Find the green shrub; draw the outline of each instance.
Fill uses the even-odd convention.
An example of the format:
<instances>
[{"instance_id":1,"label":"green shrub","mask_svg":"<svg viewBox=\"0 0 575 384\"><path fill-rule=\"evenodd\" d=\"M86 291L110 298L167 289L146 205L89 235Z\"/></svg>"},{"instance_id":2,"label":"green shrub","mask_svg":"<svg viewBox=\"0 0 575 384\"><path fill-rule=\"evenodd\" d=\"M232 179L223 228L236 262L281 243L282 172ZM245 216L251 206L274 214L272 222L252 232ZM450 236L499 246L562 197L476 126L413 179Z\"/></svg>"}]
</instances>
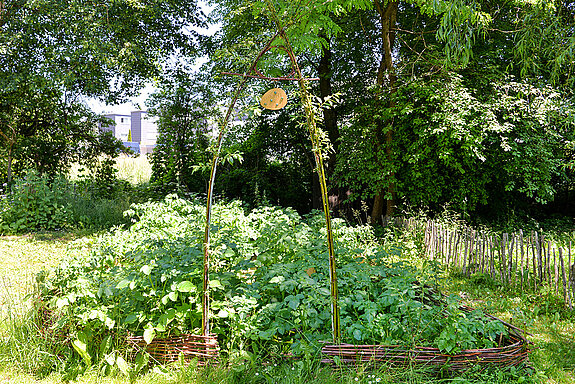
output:
<instances>
[{"instance_id":1,"label":"green shrub","mask_svg":"<svg viewBox=\"0 0 575 384\"><path fill-rule=\"evenodd\" d=\"M74 182L69 181L61 176L56 177L51 181L47 175L40 175L34 171L28 172L24 178L17 179L5 196L0 197L0 234L11 234L44 231L51 231L77 229L87 229L98 230L129 223L129 219L124 216L123 212L129 208L132 203L146 199L146 192L141 186L132 186L128 183L117 179L114 172L108 174L103 170L98 172L94 178L83 178Z\"/></svg>"},{"instance_id":2,"label":"green shrub","mask_svg":"<svg viewBox=\"0 0 575 384\"><path fill-rule=\"evenodd\" d=\"M17 233L42 230L57 230L65 228L68 224L70 217L69 206L66 198L68 190L68 186L65 180L59 177L54 179L51 184L47 175L40 175L34 171L29 171L24 178L16 180L8 194L0 202L0 233Z\"/></svg>"}]
</instances>

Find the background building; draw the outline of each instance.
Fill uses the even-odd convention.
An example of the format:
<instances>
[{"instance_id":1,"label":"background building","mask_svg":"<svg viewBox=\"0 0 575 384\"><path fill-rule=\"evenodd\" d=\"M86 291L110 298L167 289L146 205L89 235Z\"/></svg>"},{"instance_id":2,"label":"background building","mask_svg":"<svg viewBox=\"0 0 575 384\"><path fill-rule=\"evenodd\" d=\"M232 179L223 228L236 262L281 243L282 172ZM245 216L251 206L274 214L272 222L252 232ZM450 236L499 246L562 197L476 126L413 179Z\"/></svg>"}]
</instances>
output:
<instances>
[{"instance_id":1,"label":"background building","mask_svg":"<svg viewBox=\"0 0 575 384\"><path fill-rule=\"evenodd\" d=\"M102 124L100 128L103 132L111 131L115 137L122 141L128 141L130 131L131 127L131 116L123 114L107 114L103 116L111 120L110 124L106 125Z\"/></svg>"},{"instance_id":2,"label":"background building","mask_svg":"<svg viewBox=\"0 0 575 384\"><path fill-rule=\"evenodd\" d=\"M157 138L157 119L155 118L149 117L147 111L133 111L131 114L131 123L132 141L140 143L140 153L146 154L152 152L155 147Z\"/></svg>"},{"instance_id":3,"label":"background building","mask_svg":"<svg viewBox=\"0 0 575 384\"><path fill-rule=\"evenodd\" d=\"M106 131L111 131L116 138L122 141L125 146L137 153L147 154L152 152L155 147L157 138L157 129L156 118L149 117L147 111L133 111L130 115L124 114L107 114L103 115L110 120L110 124L102 124L99 130Z\"/></svg>"}]
</instances>

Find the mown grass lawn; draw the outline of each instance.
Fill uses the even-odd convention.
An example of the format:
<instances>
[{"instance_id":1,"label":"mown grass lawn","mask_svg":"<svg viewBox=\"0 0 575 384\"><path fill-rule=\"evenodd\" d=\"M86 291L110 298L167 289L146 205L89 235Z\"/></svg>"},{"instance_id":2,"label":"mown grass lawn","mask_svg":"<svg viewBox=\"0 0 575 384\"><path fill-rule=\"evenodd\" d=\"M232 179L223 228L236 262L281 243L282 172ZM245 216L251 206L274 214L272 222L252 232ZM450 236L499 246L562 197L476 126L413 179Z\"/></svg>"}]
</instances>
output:
<instances>
[{"instance_id":1,"label":"mown grass lawn","mask_svg":"<svg viewBox=\"0 0 575 384\"><path fill-rule=\"evenodd\" d=\"M260 364L203 370L190 368L177 367L163 371L151 372L133 379L138 383L162 384L181 383L304 383L312 382L325 383L494 383L534 382L549 383L575 383L575 318L572 311L566 311L552 295L543 297L524 292L520 289L512 289L470 280L458 275L451 275L445 281L446 289L450 292L461 294L469 305L485 308L491 313L524 328L534 335L530 337L536 348L531 357L531 377L524 371L517 372L475 371L453 377L449 376L442 377L413 369L383 367L376 370L366 370L362 368L339 371L313 363L306 364L282 363L275 364L264 362ZM31 289L36 273L57 264L69 252L84 252L94 243L95 235L58 233L0 237L0 313L4 314L8 306L20 305L21 300ZM10 360L0 354L0 383L52 383L63 382L62 374L54 374L41 378L35 376L33 372L24 372L6 361ZM95 370L80 377L77 382L84 383L130 383L129 379L118 372L109 377L101 377ZM0 326L0 336L4 338L9 336L5 327Z\"/></svg>"}]
</instances>

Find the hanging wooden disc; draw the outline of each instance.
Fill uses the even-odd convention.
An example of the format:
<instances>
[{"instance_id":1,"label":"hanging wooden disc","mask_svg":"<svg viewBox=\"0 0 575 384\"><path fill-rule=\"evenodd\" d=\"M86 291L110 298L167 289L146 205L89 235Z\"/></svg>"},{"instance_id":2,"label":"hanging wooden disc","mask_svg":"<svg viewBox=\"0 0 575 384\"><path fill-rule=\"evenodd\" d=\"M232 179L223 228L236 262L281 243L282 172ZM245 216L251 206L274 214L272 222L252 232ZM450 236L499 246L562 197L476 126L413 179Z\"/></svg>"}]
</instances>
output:
<instances>
[{"instance_id":1,"label":"hanging wooden disc","mask_svg":"<svg viewBox=\"0 0 575 384\"><path fill-rule=\"evenodd\" d=\"M271 110L278 110L283 108L287 103L287 96L284 90L277 88L273 88L266 92L261 98L260 103L264 108Z\"/></svg>"}]
</instances>

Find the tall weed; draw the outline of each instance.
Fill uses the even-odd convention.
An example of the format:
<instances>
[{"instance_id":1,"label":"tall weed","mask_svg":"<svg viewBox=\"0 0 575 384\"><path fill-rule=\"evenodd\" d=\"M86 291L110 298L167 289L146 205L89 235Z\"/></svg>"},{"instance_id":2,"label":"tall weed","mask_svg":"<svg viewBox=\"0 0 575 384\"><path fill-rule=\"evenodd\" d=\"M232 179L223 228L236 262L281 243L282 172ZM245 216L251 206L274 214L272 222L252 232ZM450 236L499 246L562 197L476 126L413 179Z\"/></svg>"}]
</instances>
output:
<instances>
[{"instance_id":1,"label":"tall weed","mask_svg":"<svg viewBox=\"0 0 575 384\"><path fill-rule=\"evenodd\" d=\"M93 178L82 178L72 182L59 175L51 180L45 175L40 175L33 171L28 172L24 178L15 180L13 185L6 195L0 197L0 234L13 234L43 231L57 231L77 229L89 229L98 230L129 223L122 213L133 203L146 199L145 189L117 179L114 174L108 174L105 169Z\"/></svg>"}]
</instances>

